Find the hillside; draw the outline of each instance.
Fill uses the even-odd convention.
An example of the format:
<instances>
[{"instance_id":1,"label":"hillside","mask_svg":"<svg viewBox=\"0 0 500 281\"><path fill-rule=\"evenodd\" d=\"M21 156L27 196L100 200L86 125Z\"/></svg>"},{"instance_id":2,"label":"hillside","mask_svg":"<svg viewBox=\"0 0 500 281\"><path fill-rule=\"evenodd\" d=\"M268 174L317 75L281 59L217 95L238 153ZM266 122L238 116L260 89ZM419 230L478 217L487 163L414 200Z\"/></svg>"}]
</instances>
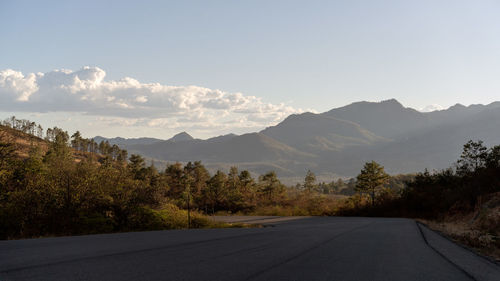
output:
<instances>
[{"instance_id":1,"label":"hillside","mask_svg":"<svg viewBox=\"0 0 500 281\"><path fill-rule=\"evenodd\" d=\"M37 146L45 153L48 149L48 144L45 140L32 135L28 134L22 132L0 124L0 142L14 144L15 148L14 151L18 158L27 158L31 147Z\"/></svg>"},{"instance_id":2,"label":"hillside","mask_svg":"<svg viewBox=\"0 0 500 281\"><path fill-rule=\"evenodd\" d=\"M20 159L24 159L28 157L31 149L35 148L40 149L42 154L45 154L49 150L50 144L46 139L43 139L28 133L23 132L0 124L0 142L4 143L13 144L13 151L16 156ZM97 161L103 158L103 155L98 153L94 153L79 151L75 149L71 149L71 152L76 163L77 162L88 159L91 157Z\"/></svg>"}]
</instances>

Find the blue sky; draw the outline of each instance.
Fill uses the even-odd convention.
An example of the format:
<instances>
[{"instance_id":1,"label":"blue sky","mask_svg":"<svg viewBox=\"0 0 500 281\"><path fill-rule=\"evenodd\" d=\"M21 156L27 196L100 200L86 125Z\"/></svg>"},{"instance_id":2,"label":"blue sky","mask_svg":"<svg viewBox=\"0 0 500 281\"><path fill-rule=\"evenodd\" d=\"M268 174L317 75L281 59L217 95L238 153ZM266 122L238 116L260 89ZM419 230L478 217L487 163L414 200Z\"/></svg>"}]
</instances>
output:
<instances>
[{"instance_id":1,"label":"blue sky","mask_svg":"<svg viewBox=\"0 0 500 281\"><path fill-rule=\"evenodd\" d=\"M500 98L500 2L496 1L174 1L4 1L0 2L0 23L3 28L0 37L0 71L10 69L22 74L23 84L30 73L50 73L56 69L67 69L68 80L83 74L98 78L102 70L105 74L103 81L116 81L129 76L140 83L141 94L130 94L130 83L112 98L116 104L127 106L133 114L123 113L110 114L108 109L94 110L68 102L58 107L43 105L25 106L37 97L36 91L50 91L40 86L28 91L17 89L17 105L0 108L0 118L12 113L41 120L48 125L56 123L70 130L78 125L86 134L119 134L131 137L140 134L166 138L178 131L187 131L198 137L207 137L233 131L239 133L258 130L275 123L290 113L312 110L319 112L360 100L380 101L394 97L406 106L419 109L433 103L446 107L456 104L490 103ZM188 107L176 103L177 109L148 116L136 105L124 103L134 100L153 100L142 88L153 83L166 86L197 86L207 90L181 88L188 100L204 97L205 102ZM261 103L250 113L242 112L243 104L256 104L254 97ZM116 90L114 86L107 85L92 96L108 94ZM9 88L0 90L0 99L6 105ZM77 91L96 91L91 81ZM244 100L230 104L235 93L241 93ZM175 99L170 89L164 89L164 96ZM136 126L132 133L122 131L128 126ZM184 116L186 120L172 119L175 114ZM129 95L118 103L125 90ZM40 84L41 75L34 78L34 82ZM221 115L223 109L224 121L217 120ZM228 103L224 108L213 105ZM89 98L83 92L79 99ZM29 97L21 102L23 93ZM43 82L54 86L55 81ZM44 95L47 100L56 96ZM149 92L157 91L148 86Z\"/></svg>"}]
</instances>

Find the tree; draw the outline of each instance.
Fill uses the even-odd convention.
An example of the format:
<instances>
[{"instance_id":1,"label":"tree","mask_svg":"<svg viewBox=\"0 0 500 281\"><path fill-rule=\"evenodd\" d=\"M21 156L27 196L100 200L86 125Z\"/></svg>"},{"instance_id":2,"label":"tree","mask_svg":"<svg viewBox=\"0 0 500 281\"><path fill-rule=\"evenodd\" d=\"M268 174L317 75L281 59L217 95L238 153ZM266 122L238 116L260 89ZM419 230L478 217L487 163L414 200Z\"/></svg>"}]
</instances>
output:
<instances>
[{"instance_id":1,"label":"tree","mask_svg":"<svg viewBox=\"0 0 500 281\"><path fill-rule=\"evenodd\" d=\"M121 150L118 145L114 144L113 144L111 148L111 155L114 160L117 160L119 155L120 155Z\"/></svg>"},{"instance_id":2,"label":"tree","mask_svg":"<svg viewBox=\"0 0 500 281\"><path fill-rule=\"evenodd\" d=\"M260 176L259 181L260 186L259 191L262 195L264 199L267 199L269 203L276 203L277 200L284 195L285 189L284 185L279 181L275 172L272 171Z\"/></svg>"},{"instance_id":3,"label":"tree","mask_svg":"<svg viewBox=\"0 0 500 281\"><path fill-rule=\"evenodd\" d=\"M240 185L239 189L243 196L243 199L245 204L245 208L252 208L256 206L257 201L256 186L255 181L252 177L250 172L246 170L244 170L240 172L239 177L239 181Z\"/></svg>"},{"instance_id":4,"label":"tree","mask_svg":"<svg viewBox=\"0 0 500 281\"><path fill-rule=\"evenodd\" d=\"M483 145L483 141L480 140L475 142L476 141L469 140L463 147L463 151L458 162L459 168L458 166L458 171L460 174L464 174L475 171L480 168L484 167L486 163L488 155L488 149Z\"/></svg>"},{"instance_id":5,"label":"tree","mask_svg":"<svg viewBox=\"0 0 500 281\"><path fill-rule=\"evenodd\" d=\"M70 147L68 147L69 136L67 132L55 127L52 130L52 141L49 150L44 157L43 160L47 165L48 169L48 185L53 188L56 199L60 207L61 214L60 222L64 231L70 231L74 217L76 216L75 200L78 196L76 189L76 176L75 178L76 165Z\"/></svg>"},{"instance_id":6,"label":"tree","mask_svg":"<svg viewBox=\"0 0 500 281\"><path fill-rule=\"evenodd\" d=\"M309 170L308 170L304 179L304 183L303 186L304 190L308 192L309 193L316 190L317 188L316 181L316 177L314 173Z\"/></svg>"},{"instance_id":7,"label":"tree","mask_svg":"<svg viewBox=\"0 0 500 281\"><path fill-rule=\"evenodd\" d=\"M187 225L188 229L190 228L191 224L191 216L190 216L192 201L192 191L191 187L194 181L193 177L188 173L184 173L182 180L183 185L184 183L185 189L183 193L183 198L186 203L187 211Z\"/></svg>"},{"instance_id":8,"label":"tree","mask_svg":"<svg viewBox=\"0 0 500 281\"><path fill-rule=\"evenodd\" d=\"M37 137L42 138L43 136L43 129L41 125L39 124L36 129L36 133Z\"/></svg>"},{"instance_id":9,"label":"tree","mask_svg":"<svg viewBox=\"0 0 500 281\"><path fill-rule=\"evenodd\" d=\"M237 211L242 209L244 205L244 200L242 192L241 185L238 173L239 173L238 168L234 166L231 166L228 175L228 206L231 211Z\"/></svg>"},{"instance_id":10,"label":"tree","mask_svg":"<svg viewBox=\"0 0 500 281\"><path fill-rule=\"evenodd\" d=\"M238 188L240 184L238 174L239 172L237 167L235 166L231 166L228 175L228 183L230 188L233 189L238 189Z\"/></svg>"},{"instance_id":11,"label":"tree","mask_svg":"<svg viewBox=\"0 0 500 281\"><path fill-rule=\"evenodd\" d=\"M177 162L177 163L168 165L165 171L166 180L169 187L168 196L172 197L177 199L181 197L184 191L185 187L181 179L183 178L184 170L182 166L182 164Z\"/></svg>"},{"instance_id":12,"label":"tree","mask_svg":"<svg viewBox=\"0 0 500 281\"><path fill-rule=\"evenodd\" d=\"M500 145L496 145L490 149L490 151L488 155L486 163L487 167L492 168L499 168L500 166Z\"/></svg>"},{"instance_id":13,"label":"tree","mask_svg":"<svg viewBox=\"0 0 500 281\"><path fill-rule=\"evenodd\" d=\"M212 214L217 210L222 209L226 203L228 190L227 187L227 178L226 174L219 170L218 170L214 176L209 180L207 188L205 190L205 195L208 201L212 207Z\"/></svg>"},{"instance_id":14,"label":"tree","mask_svg":"<svg viewBox=\"0 0 500 281\"><path fill-rule=\"evenodd\" d=\"M74 149L79 150L80 150L81 145L82 141L82 137L80 132L78 131L76 131L71 137L71 144Z\"/></svg>"},{"instance_id":15,"label":"tree","mask_svg":"<svg viewBox=\"0 0 500 281\"><path fill-rule=\"evenodd\" d=\"M116 160L122 163L126 161L128 154L127 150L120 150L120 153L118 155ZM95 146L95 143L94 144Z\"/></svg>"},{"instance_id":16,"label":"tree","mask_svg":"<svg viewBox=\"0 0 500 281\"><path fill-rule=\"evenodd\" d=\"M85 152L89 152L89 148L91 141L90 143L90 139L82 138L81 143L81 151Z\"/></svg>"},{"instance_id":17,"label":"tree","mask_svg":"<svg viewBox=\"0 0 500 281\"><path fill-rule=\"evenodd\" d=\"M53 135L52 128L49 128L46 130L45 139L46 140L50 142L52 141L53 137Z\"/></svg>"},{"instance_id":18,"label":"tree","mask_svg":"<svg viewBox=\"0 0 500 281\"><path fill-rule=\"evenodd\" d=\"M109 155L111 147L109 143L109 141L105 140L107 141L102 141L100 142L98 147L101 154L105 155Z\"/></svg>"},{"instance_id":19,"label":"tree","mask_svg":"<svg viewBox=\"0 0 500 281\"><path fill-rule=\"evenodd\" d=\"M194 203L197 207L205 210L205 212L208 212L208 203L203 193L207 186L207 182L210 178L209 172L207 170L201 163L200 161L195 161L194 163L188 162L184 168L184 176L188 175L192 178L191 193Z\"/></svg>"},{"instance_id":20,"label":"tree","mask_svg":"<svg viewBox=\"0 0 500 281\"><path fill-rule=\"evenodd\" d=\"M384 184L388 181L389 175L384 171L384 167L373 161L366 163L360 173L357 177L356 190L362 192L367 192L371 197L372 205L374 205L375 200L376 192L382 188Z\"/></svg>"},{"instance_id":21,"label":"tree","mask_svg":"<svg viewBox=\"0 0 500 281\"><path fill-rule=\"evenodd\" d=\"M254 179L252 177L249 171L245 170L242 170L239 176L239 181L242 189L244 193L249 192L251 192L252 187L255 185Z\"/></svg>"},{"instance_id":22,"label":"tree","mask_svg":"<svg viewBox=\"0 0 500 281\"><path fill-rule=\"evenodd\" d=\"M129 157L130 162L128 166L133 175L135 179L144 179L144 175L145 167L146 167L144 158L139 155L135 154L133 154Z\"/></svg>"}]
</instances>

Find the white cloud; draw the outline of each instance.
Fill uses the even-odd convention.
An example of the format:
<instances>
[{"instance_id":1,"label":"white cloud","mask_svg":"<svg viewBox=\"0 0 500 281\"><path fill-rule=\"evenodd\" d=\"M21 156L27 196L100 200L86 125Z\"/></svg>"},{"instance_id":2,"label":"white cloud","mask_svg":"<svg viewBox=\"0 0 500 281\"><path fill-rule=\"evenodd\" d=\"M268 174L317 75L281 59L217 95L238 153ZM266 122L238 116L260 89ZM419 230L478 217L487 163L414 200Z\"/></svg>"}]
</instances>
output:
<instances>
[{"instance_id":1,"label":"white cloud","mask_svg":"<svg viewBox=\"0 0 500 281\"><path fill-rule=\"evenodd\" d=\"M137 96L135 100L140 103L146 103L148 100L146 96Z\"/></svg>"},{"instance_id":2,"label":"white cloud","mask_svg":"<svg viewBox=\"0 0 500 281\"><path fill-rule=\"evenodd\" d=\"M441 110L444 110L445 108L438 104L432 104L430 105L429 105L419 110L421 112L429 112Z\"/></svg>"},{"instance_id":3,"label":"white cloud","mask_svg":"<svg viewBox=\"0 0 500 281\"><path fill-rule=\"evenodd\" d=\"M34 74L32 73L25 76L20 72L9 69L0 71L0 95L11 99L13 98L17 101L25 102L29 100L30 95L39 90L36 81L43 74Z\"/></svg>"},{"instance_id":4,"label":"white cloud","mask_svg":"<svg viewBox=\"0 0 500 281\"><path fill-rule=\"evenodd\" d=\"M273 104L264 102L261 98L254 96L248 96L241 93L232 93L195 86L169 86L156 83L142 83L132 78L126 77L122 79L105 81L106 72L98 67L84 67L78 71L64 70L55 70L47 73L27 74L8 69L0 72L0 111L40 112L71 112L104 117L101 122L112 124L125 124L129 126L142 126L164 128L202 128L206 130L210 128L214 130L237 128L254 128L263 127L274 124L292 113L297 113L303 111L283 104Z\"/></svg>"}]
</instances>

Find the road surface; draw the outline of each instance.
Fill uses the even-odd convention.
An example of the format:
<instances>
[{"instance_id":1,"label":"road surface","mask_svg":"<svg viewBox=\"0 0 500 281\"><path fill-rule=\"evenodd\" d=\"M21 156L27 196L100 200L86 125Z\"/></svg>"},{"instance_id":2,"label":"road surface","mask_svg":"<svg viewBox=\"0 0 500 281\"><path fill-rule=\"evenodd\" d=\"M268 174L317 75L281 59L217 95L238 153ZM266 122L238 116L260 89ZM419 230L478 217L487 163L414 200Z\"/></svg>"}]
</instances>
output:
<instances>
[{"instance_id":1,"label":"road surface","mask_svg":"<svg viewBox=\"0 0 500 281\"><path fill-rule=\"evenodd\" d=\"M318 217L312 217L286 221L280 220L262 228L178 230L111 234L7 241L0 241L0 280L212 280L437 280L500 280L499 266L456 245L409 219Z\"/></svg>"}]
</instances>

